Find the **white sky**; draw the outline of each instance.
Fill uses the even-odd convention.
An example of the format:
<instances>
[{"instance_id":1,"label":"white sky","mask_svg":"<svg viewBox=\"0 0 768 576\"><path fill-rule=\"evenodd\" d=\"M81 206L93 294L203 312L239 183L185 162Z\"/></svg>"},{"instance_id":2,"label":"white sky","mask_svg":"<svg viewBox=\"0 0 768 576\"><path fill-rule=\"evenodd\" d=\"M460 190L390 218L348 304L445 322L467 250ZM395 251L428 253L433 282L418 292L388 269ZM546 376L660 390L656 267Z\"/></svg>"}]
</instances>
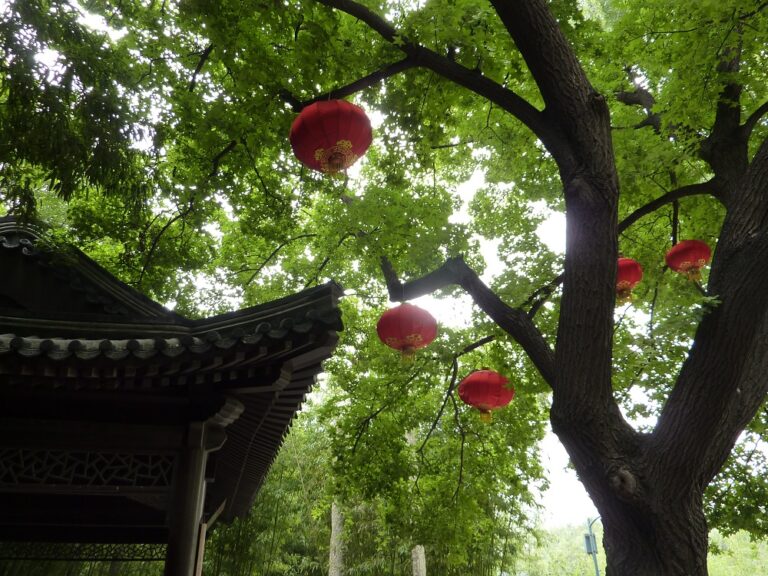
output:
<instances>
[{"instance_id":1,"label":"white sky","mask_svg":"<svg viewBox=\"0 0 768 576\"><path fill-rule=\"evenodd\" d=\"M547 470L550 487L544 495L541 503L544 508L541 518L543 526L549 529L566 525L583 525L588 518L594 518L599 514L573 469L568 467L569 458L563 446L552 432L549 430L541 446L542 458L542 463Z\"/></svg>"}]
</instances>

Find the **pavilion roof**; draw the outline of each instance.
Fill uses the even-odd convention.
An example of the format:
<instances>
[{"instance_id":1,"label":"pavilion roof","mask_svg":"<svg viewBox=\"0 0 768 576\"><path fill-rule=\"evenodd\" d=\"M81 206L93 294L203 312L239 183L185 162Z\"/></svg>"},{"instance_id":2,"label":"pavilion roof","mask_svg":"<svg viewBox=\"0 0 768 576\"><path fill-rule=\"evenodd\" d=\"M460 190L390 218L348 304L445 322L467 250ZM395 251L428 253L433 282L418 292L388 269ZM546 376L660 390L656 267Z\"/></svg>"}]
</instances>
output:
<instances>
[{"instance_id":1,"label":"pavilion roof","mask_svg":"<svg viewBox=\"0 0 768 576\"><path fill-rule=\"evenodd\" d=\"M161 306L117 279L77 249L51 249L37 232L6 217L0 222L0 337L0 416L14 422L29 418L54 422L112 421L155 426L182 422L212 407L225 416L227 439L221 449L212 455L206 510L223 509L223 519L246 514L295 414L335 346L342 325L337 303L342 291L336 283L322 285L263 304L203 319L188 319ZM221 400L196 403L196 398L226 398L231 407L221 407Z\"/></svg>"}]
</instances>

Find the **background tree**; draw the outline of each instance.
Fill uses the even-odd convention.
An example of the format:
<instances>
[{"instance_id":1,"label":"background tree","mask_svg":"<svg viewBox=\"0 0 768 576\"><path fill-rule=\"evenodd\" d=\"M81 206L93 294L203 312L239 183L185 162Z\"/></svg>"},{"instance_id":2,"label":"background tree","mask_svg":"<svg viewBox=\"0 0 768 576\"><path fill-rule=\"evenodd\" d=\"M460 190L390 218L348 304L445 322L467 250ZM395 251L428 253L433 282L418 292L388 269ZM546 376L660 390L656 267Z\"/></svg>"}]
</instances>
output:
<instances>
[{"instance_id":1,"label":"background tree","mask_svg":"<svg viewBox=\"0 0 768 576\"><path fill-rule=\"evenodd\" d=\"M271 469L268 477L258 494L253 507L247 518L234 521L231 525L216 525L207 545L204 572L207 576L243 576L255 574L273 576L293 574L305 576L328 575L328 546L330 535L330 507L334 484L329 474L328 442L310 417L302 417L294 426Z\"/></svg>"},{"instance_id":2,"label":"background tree","mask_svg":"<svg viewBox=\"0 0 768 576\"><path fill-rule=\"evenodd\" d=\"M193 288L205 279L250 303L334 276L372 308L382 304L380 261L391 299L400 300L449 286L460 286L495 324L508 365L540 377L523 379L522 391L533 395L544 383L552 391L551 422L603 517L609 574L705 574L707 529L701 500L747 425L756 439L765 434L766 293L768 148L765 56L766 4L749 0L725 2L533 1L515 3L474 0L399 3L341 0L297 1L277 6L264 2L83 2L113 30L112 38L83 22L78 5L62 0L11 2L2 14L2 176L7 204L16 210L33 207L36 197L57 193L71 201L66 220L72 236L128 281L187 312L226 304L225 292L201 303ZM359 179L330 180L302 171L290 154L285 135L296 111L314 99L354 94L383 116ZM664 269L660 255L675 238L696 237L717 245L703 293ZM615 315L614 271L620 251L642 262L647 276L631 307L638 313ZM541 217L565 209L568 237L564 261L541 244L535 233ZM483 265L476 250L481 235L496 241L505 269L488 288L477 276ZM470 222L451 217L461 203L454 190L477 168L485 171L486 185L472 198ZM722 486L755 482L748 473L760 460L740 450L727 480L715 482L713 506L725 501ZM659 415L656 425L643 429L628 424L625 414ZM737 486L746 508L761 509ZM713 508L711 519L730 521L733 517ZM410 280L401 284L395 271L405 272Z\"/></svg>"},{"instance_id":3,"label":"background tree","mask_svg":"<svg viewBox=\"0 0 768 576\"><path fill-rule=\"evenodd\" d=\"M345 516L343 573L358 576L411 576L411 550L416 540L425 542L430 553L430 571L448 576L471 573L480 576L496 575L505 560L507 568L513 563L510 549L522 540L524 531L531 529L514 498L503 496L515 494L515 487L498 492L503 474L516 478L517 492L524 492L519 484L526 480L512 466L506 464L495 475L495 485L479 474L470 461L462 473L458 464L459 451L429 452L428 457L432 463L442 456L452 473L445 473L428 466L420 479L402 479L397 468L416 469L418 455L403 455L404 462L395 462L396 456L387 453L386 440L376 432L361 441L359 459L365 454L365 464L354 464L354 449L344 444L345 459L336 462L339 476L333 473L331 434L324 423L317 420L317 410L310 409L297 420L259 493L248 517L226 526L216 526L208 541L204 573L208 576L239 576L257 574L264 576L298 575L317 576L329 573L329 551L331 540L332 504L335 500ZM373 475L364 481L344 478L344 467ZM368 425L374 428L396 425L385 415ZM485 460L488 469L501 458L496 453ZM367 485L367 495L354 489ZM460 485L457 473L467 476ZM380 456L370 455L373 446ZM530 466L539 468L535 460Z\"/></svg>"},{"instance_id":4,"label":"background tree","mask_svg":"<svg viewBox=\"0 0 768 576\"><path fill-rule=\"evenodd\" d=\"M544 484L536 444L543 437L544 403L537 394L522 395L507 409L497 413L491 426L481 422L476 413L463 410L455 393L460 375L489 363L504 371L512 368L503 347L487 338L478 341L477 333L484 324L466 329L442 328L440 336L429 350L420 351L413 363L404 364L398 356L382 346L374 332L367 328L375 321L375 312L363 310L353 296L344 301L344 316L348 324L339 345L353 349L356 358L365 358L364 366L340 354L326 364L332 382L318 414L329 430L338 492L358 512L368 511L401 554L392 562L410 571L412 546L420 544L426 548L428 573L495 575L512 549L532 526L537 497ZM382 560L380 543L374 540L369 550L350 543L349 562L355 563L355 556ZM370 523L355 515L348 518L348 529L364 533ZM521 372L516 384L523 389L532 386ZM384 564L369 572L374 575L390 568Z\"/></svg>"}]
</instances>

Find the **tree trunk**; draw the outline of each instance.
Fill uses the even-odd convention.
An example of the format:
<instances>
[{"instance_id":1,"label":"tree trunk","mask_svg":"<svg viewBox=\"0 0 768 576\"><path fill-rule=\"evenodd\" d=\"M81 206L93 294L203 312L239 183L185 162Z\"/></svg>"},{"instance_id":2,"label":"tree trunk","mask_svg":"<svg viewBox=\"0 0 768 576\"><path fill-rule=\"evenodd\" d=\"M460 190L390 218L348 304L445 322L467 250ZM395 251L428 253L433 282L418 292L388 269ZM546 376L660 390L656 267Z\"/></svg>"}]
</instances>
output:
<instances>
[{"instance_id":1,"label":"tree trunk","mask_svg":"<svg viewBox=\"0 0 768 576\"><path fill-rule=\"evenodd\" d=\"M412 550L412 576L427 576L426 561L424 545L417 545Z\"/></svg>"},{"instance_id":2,"label":"tree trunk","mask_svg":"<svg viewBox=\"0 0 768 576\"><path fill-rule=\"evenodd\" d=\"M553 427L568 448L572 461L581 480L599 511L604 529L603 542L606 555L606 576L707 576L707 543L708 531L702 505L702 487L696 485L696 476L688 471L659 466L657 459L646 451L647 442L640 440L635 446L615 442L617 436L607 435L612 441L595 442L593 435L579 435L560 420L553 418ZM603 459L597 460L594 454L603 452ZM611 457L604 456L612 452Z\"/></svg>"},{"instance_id":3,"label":"tree trunk","mask_svg":"<svg viewBox=\"0 0 768 576\"><path fill-rule=\"evenodd\" d=\"M646 516L614 513L602 518L605 530L603 540L607 561L606 576L707 576L707 528L701 506L694 510L689 507L678 506L666 508L665 512Z\"/></svg>"},{"instance_id":4,"label":"tree trunk","mask_svg":"<svg viewBox=\"0 0 768 576\"><path fill-rule=\"evenodd\" d=\"M343 528L344 518L339 506L335 501L332 503L331 516L331 532L329 562L329 576L342 576L344 568L343 559Z\"/></svg>"}]
</instances>

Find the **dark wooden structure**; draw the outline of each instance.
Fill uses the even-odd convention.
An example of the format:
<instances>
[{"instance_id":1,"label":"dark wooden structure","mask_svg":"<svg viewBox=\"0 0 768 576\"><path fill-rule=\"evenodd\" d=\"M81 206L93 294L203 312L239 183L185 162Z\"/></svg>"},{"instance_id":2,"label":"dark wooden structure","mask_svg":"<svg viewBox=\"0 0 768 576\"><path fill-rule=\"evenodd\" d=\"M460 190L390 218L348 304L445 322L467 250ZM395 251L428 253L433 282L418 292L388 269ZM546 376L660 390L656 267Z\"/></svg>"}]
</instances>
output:
<instances>
[{"instance_id":1,"label":"dark wooden structure","mask_svg":"<svg viewBox=\"0 0 768 576\"><path fill-rule=\"evenodd\" d=\"M35 232L8 218L0 218L0 542L166 543L166 575L192 576L201 560L206 526L218 517L225 521L246 514L293 418L321 368L321 362L331 355L341 328L337 285L328 284L262 305L201 320L189 320L163 308L113 277L76 249L50 250Z\"/></svg>"}]
</instances>

